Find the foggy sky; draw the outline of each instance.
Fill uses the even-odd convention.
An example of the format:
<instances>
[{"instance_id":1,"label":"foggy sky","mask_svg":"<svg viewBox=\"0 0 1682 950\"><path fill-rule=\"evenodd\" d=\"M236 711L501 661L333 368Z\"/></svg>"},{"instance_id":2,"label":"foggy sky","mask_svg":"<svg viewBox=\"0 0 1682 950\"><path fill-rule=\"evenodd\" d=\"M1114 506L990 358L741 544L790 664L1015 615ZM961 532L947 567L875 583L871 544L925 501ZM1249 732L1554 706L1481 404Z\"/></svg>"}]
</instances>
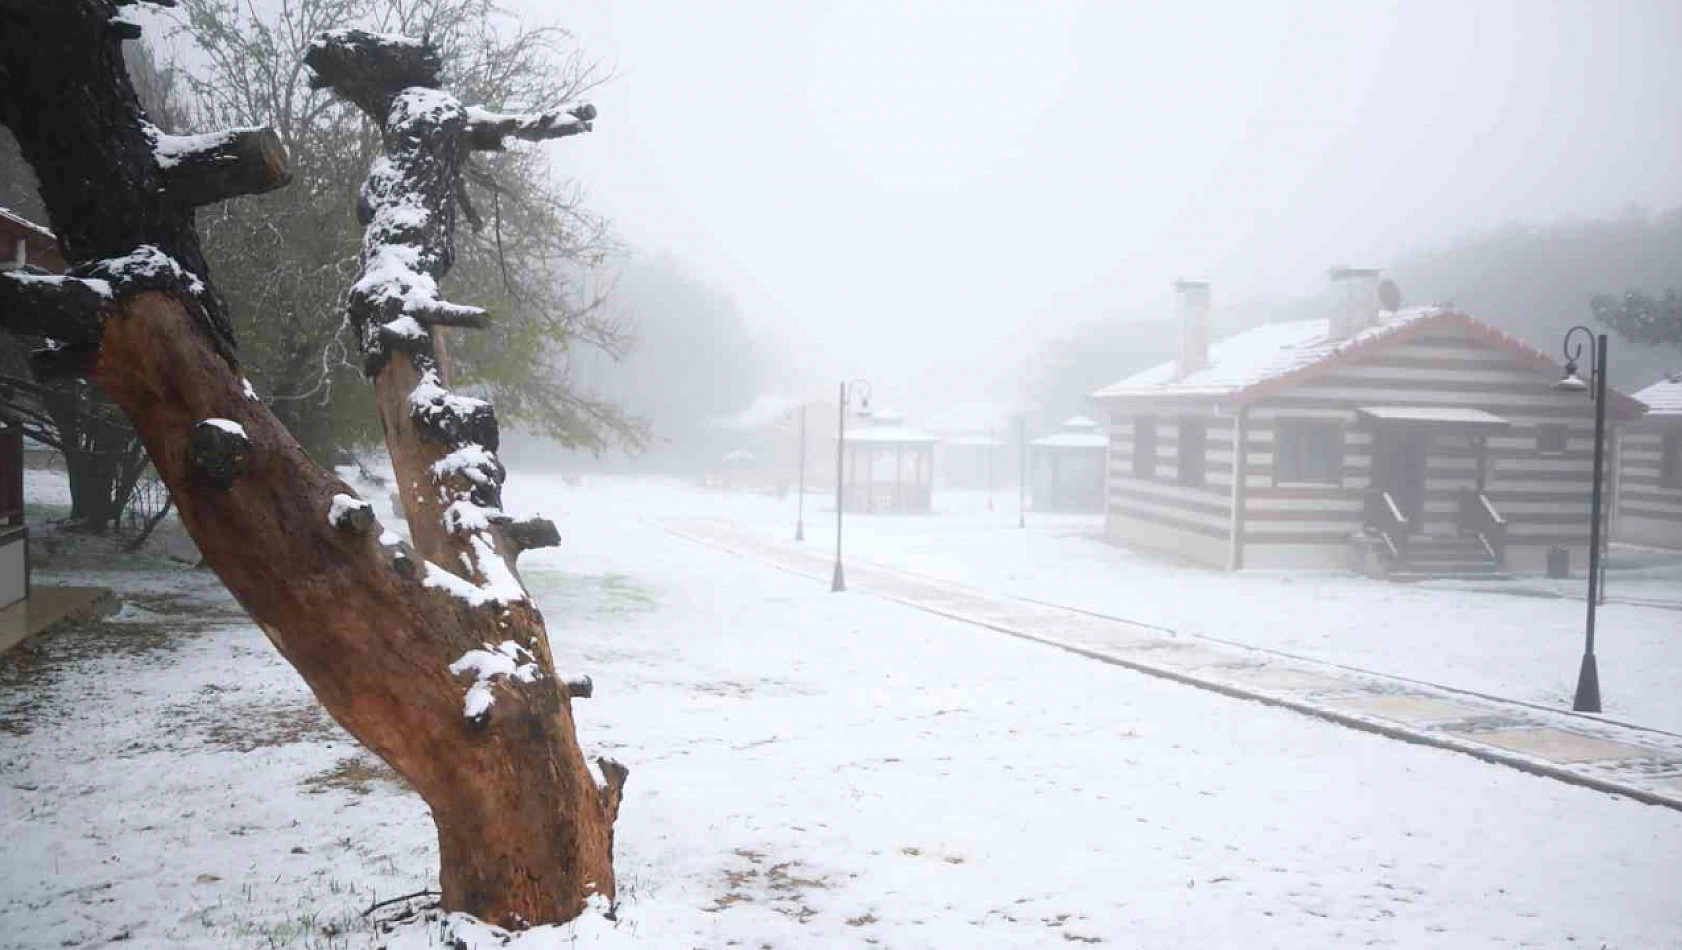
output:
<instances>
[{"instance_id":1,"label":"foggy sky","mask_svg":"<svg viewBox=\"0 0 1682 950\"><path fill-rule=\"evenodd\" d=\"M975 363L983 375L1024 339L1110 311L1167 310L1172 277L1212 278L1217 299L1315 292L1331 263L1383 266L1406 250L1516 219L1605 214L1632 203L1661 208L1682 202L1682 126L1674 120L1682 97L1682 4L1663 2L1260 3L876 0L688 3L675 0L513 0L524 15L572 29L584 49L620 74L591 97L603 110L593 135L551 148L561 169L578 176L629 244L677 255L734 295L755 325L774 329L804 370L888 378Z\"/></svg>"}]
</instances>

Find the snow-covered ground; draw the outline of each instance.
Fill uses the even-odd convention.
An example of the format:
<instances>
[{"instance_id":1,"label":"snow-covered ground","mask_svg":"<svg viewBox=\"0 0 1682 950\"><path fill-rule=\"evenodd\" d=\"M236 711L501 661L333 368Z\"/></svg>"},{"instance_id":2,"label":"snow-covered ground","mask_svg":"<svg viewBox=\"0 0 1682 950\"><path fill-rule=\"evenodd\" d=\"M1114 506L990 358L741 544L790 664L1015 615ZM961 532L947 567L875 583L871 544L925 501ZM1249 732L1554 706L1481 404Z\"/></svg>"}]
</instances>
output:
<instances>
[{"instance_id":1,"label":"snow-covered ground","mask_svg":"<svg viewBox=\"0 0 1682 950\"><path fill-rule=\"evenodd\" d=\"M633 770L618 831L621 922L604 943L657 947L1061 947L1088 941L1127 947L1682 947L1682 905L1675 900L1682 815L1162 681L861 595L832 596L822 584L678 539L657 527L668 517L724 517L771 526L778 504L640 483L579 488L515 473L509 507L556 518L565 546L525 556L524 573L546 613L560 666L594 676L598 696L577 706L586 751L615 755ZM361 946L360 911L371 902L429 886L436 856L427 812L319 714L299 680L202 572L103 574L132 593L120 621L54 635L0 662L0 819L8 859L0 864L0 946ZM1137 603L1194 598L1185 579L1148 584L1126 555L1056 531L1029 529L973 583L1010 580L1012 558L1040 579L1105 577ZM932 519L888 525L848 524L856 553L924 529L946 540L897 549L910 567L955 573L979 538ZM1286 580L1240 582L1229 617L1278 608ZM1209 574L1205 601L1235 578Z\"/></svg>"},{"instance_id":2,"label":"snow-covered ground","mask_svg":"<svg viewBox=\"0 0 1682 950\"><path fill-rule=\"evenodd\" d=\"M1018 597L1042 600L1174 630L1552 707L1569 709L1583 646L1585 611L1581 579L1565 582L1526 578L1507 583L1401 585L1340 573L1214 571L1120 548L1102 541L1102 516L1037 516L1030 511L1027 529L1017 529L1016 496L1011 493L987 513L983 496L947 498L952 511L927 517L847 516L844 534L846 556ZM1682 733L1682 557L1649 556L1639 569L1613 571L1607 584L1611 600L1599 610L1597 648L1605 714L1611 718ZM792 540L795 502L748 496L709 496L673 488L662 508L689 510L663 518L717 517L772 538ZM805 544L818 549L834 548L833 502L809 497ZM1639 553L1620 550L1620 561L1638 561Z\"/></svg>"}]
</instances>

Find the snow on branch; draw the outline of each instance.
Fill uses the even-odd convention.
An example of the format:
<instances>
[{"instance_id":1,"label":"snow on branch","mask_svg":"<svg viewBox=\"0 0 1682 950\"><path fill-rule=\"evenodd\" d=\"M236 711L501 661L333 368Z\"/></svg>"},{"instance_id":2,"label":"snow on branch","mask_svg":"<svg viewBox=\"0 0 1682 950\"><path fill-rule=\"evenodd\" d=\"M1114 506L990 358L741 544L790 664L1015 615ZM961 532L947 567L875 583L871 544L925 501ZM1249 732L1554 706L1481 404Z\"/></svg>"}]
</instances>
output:
<instances>
[{"instance_id":1,"label":"snow on branch","mask_svg":"<svg viewBox=\"0 0 1682 950\"><path fill-rule=\"evenodd\" d=\"M170 135L148 124L144 130L153 143L154 156L165 177L167 190L172 197L194 206L201 206L244 195L260 194L287 185L291 179L286 153L277 133L268 128L238 128L198 135Z\"/></svg>"},{"instance_id":2,"label":"snow on branch","mask_svg":"<svg viewBox=\"0 0 1682 950\"><path fill-rule=\"evenodd\" d=\"M482 722L488 714L495 701L492 685L499 676L506 681L533 682L538 678L539 669L536 659L530 651L511 640L506 640L494 647L484 643L484 649L470 650L447 668L452 675L473 674L475 680L468 688L464 698L464 716L472 722Z\"/></svg>"},{"instance_id":3,"label":"snow on branch","mask_svg":"<svg viewBox=\"0 0 1682 950\"><path fill-rule=\"evenodd\" d=\"M110 283L105 280L52 275L33 267L0 271L0 329L19 335L45 337L63 341L96 343L114 297Z\"/></svg>"},{"instance_id":4,"label":"snow on branch","mask_svg":"<svg viewBox=\"0 0 1682 950\"><path fill-rule=\"evenodd\" d=\"M530 141L539 141L575 135L590 131L598 112L593 105L587 103L540 113L522 114L499 114L474 106L467 107L467 136L470 147L476 150L491 151L505 150L509 137Z\"/></svg>"},{"instance_id":5,"label":"snow on branch","mask_svg":"<svg viewBox=\"0 0 1682 950\"><path fill-rule=\"evenodd\" d=\"M408 87L437 87L442 66L440 54L428 44L402 35L377 33L356 29L339 29L325 32L315 39L304 60L315 74L311 81L313 88L330 88L382 124L392 97Z\"/></svg>"},{"instance_id":6,"label":"snow on branch","mask_svg":"<svg viewBox=\"0 0 1682 950\"><path fill-rule=\"evenodd\" d=\"M346 493L336 493L332 499L328 513L328 522L337 529L357 534L367 534L373 527L376 520L372 506L366 501Z\"/></svg>"},{"instance_id":7,"label":"snow on branch","mask_svg":"<svg viewBox=\"0 0 1682 950\"><path fill-rule=\"evenodd\" d=\"M236 422L223 418L206 418L195 425L189 439L189 456L198 477L211 486L221 489L228 488L247 471L251 447L251 442L243 427Z\"/></svg>"}]
</instances>

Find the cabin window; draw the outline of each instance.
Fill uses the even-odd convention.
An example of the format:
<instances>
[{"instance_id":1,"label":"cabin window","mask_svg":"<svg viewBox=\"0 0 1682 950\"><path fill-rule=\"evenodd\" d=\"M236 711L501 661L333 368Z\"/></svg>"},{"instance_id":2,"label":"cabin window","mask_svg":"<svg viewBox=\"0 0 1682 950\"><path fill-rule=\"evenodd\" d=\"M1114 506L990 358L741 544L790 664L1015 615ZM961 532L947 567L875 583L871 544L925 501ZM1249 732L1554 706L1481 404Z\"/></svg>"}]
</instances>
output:
<instances>
[{"instance_id":1,"label":"cabin window","mask_svg":"<svg viewBox=\"0 0 1682 950\"><path fill-rule=\"evenodd\" d=\"M1177 479L1180 485L1200 487L1205 484L1206 424L1202 419L1182 418L1179 423L1177 451L1178 468Z\"/></svg>"},{"instance_id":2,"label":"cabin window","mask_svg":"<svg viewBox=\"0 0 1682 950\"><path fill-rule=\"evenodd\" d=\"M1133 424L1132 461L1133 476L1138 479L1151 479L1155 478L1156 460L1156 421L1153 416L1136 417Z\"/></svg>"},{"instance_id":3,"label":"cabin window","mask_svg":"<svg viewBox=\"0 0 1682 950\"><path fill-rule=\"evenodd\" d=\"M1670 432L1664 434L1661 441L1660 474L1660 486L1672 489L1682 489L1682 432Z\"/></svg>"},{"instance_id":4,"label":"cabin window","mask_svg":"<svg viewBox=\"0 0 1682 950\"><path fill-rule=\"evenodd\" d=\"M1341 426L1332 422L1281 420L1277 426L1275 480L1279 483L1292 483L1342 485L1343 438Z\"/></svg>"},{"instance_id":5,"label":"cabin window","mask_svg":"<svg viewBox=\"0 0 1682 950\"><path fill-rule=\"evenodd\" d=\"M1538 426L1537 436L1537 453L1544 455L1562 455L1566 452L1567 444L1567 425L1560 423L1549 423Z\"/></svg>"}]
</instances>

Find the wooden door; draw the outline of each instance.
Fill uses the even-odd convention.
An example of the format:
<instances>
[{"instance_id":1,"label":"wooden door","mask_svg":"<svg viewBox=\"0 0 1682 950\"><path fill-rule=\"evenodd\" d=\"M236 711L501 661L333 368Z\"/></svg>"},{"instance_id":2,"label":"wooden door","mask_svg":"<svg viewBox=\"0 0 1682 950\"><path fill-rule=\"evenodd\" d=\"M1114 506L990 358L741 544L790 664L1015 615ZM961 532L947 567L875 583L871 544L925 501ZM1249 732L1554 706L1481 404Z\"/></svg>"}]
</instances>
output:
<instances>
[{"instance_id":1,"label":"wooden door","mask_svg":"<svg viewBox=\"0 0 1682 950\"><path fill-rule=\"evenodd\" d=\"M1409 533L1418 533L1423 529L1427 463L1429 442L1427 433L1417 430L1391 430L1379 433L1374 458L1374 483L1378 489L1389 493L1409 523Z\"/></svg>"}]
</instances>

